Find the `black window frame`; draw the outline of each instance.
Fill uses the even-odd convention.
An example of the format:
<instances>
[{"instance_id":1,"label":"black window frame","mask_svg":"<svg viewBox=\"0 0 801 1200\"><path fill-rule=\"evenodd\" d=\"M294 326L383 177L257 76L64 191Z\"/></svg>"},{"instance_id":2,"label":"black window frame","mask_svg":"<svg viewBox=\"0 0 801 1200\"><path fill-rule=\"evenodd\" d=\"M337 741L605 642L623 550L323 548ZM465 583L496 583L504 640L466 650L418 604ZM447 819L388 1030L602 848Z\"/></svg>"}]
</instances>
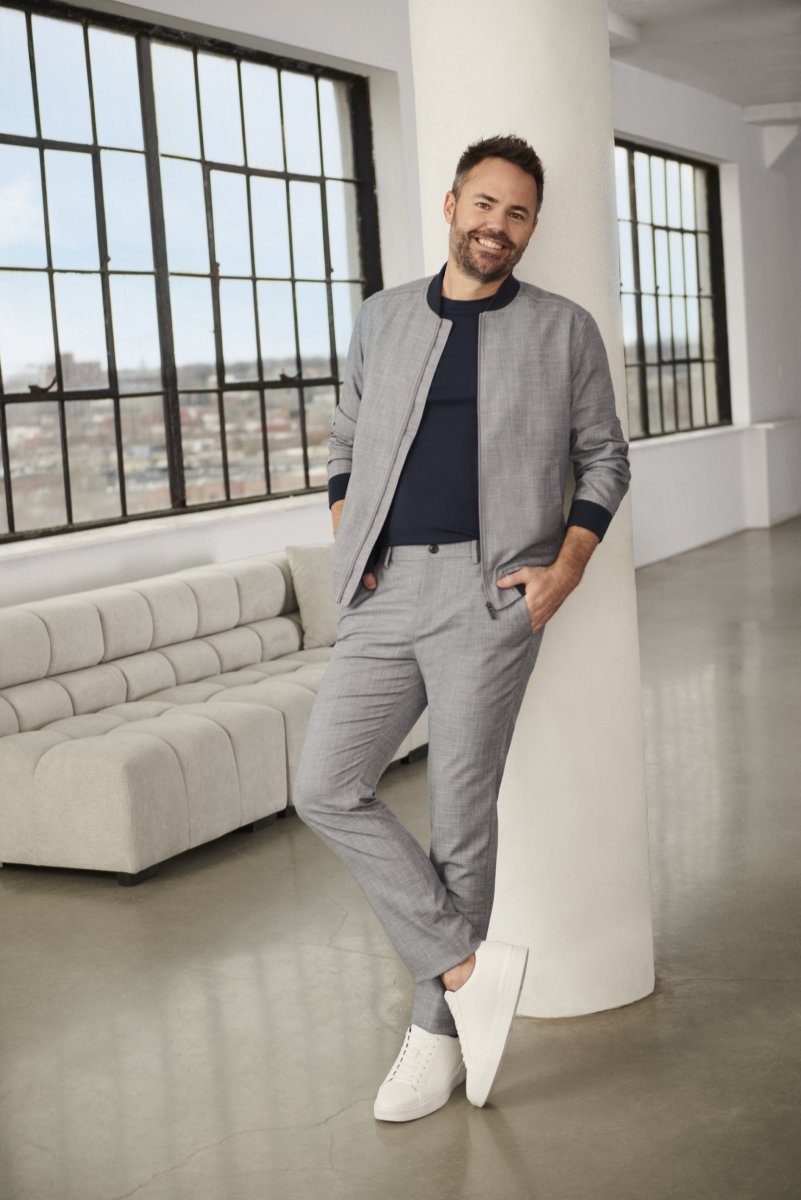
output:
<instances>
[{"instance_id":1,"label":"black window frame","mask_svg":"<svg viewBox=\"0 0 801 1200\"><path fill-rule=\"evenodd\" d=\"M715 164L682 153L615 135L614 146L625 149L627 158L630 218L622 218L618 213L618 231L625 220L631 225L634 290L624 289L621 270L621 308L624 296L634 296L636 306L637 340L637 359L626 358L626 385L629 420L636 409L640 433L629 433L632 442L674 437L679 434L727 427L732 425L719 167ZM663 358L658 299L663 295L654 276L654 293L644 293L641 286L639 234L641 222L638 216L634 161L635 152L687 166L704 173L706 197L706 229L709 239L712 320L714 344L712 354L706 353L702 330L699 325L700 357L682 357L676 355L671 331L672 356ZM657 361L646 361L642 299L643 294L655 295ZM659 368L659 403L662 429L651 429L646 371L655 366ZM687 364L689 425L680 423L675 368ZM704 423L695 422L691 378L691 366L700 363L704 394ZM665 404L662 385L662 369L673 367L672 428L665 428ZM704 363L714 365L718 420L709 420ZM676 233L678 227L671 225L666 214L666 225L644 222L653 229ZM687 292L674 294L671 289L668 299L685 299L685 330ZM697 234L697 203L696 199L696 230L681 226L682 233ZM637 391L632 395L631 378L637 379Z\"/></svg>"},{"instance_id":2,"label":"black window frame","mask_svg":"<svg viewBox=\"0 0 801 1200\"><path fill-rule=\"evenodd\" d=\"M321 175L243 167L243 173L290 181L315 181L321 186L326 292L332 359L330 377L303 377L298 349L296 378L264 379L259 357L259 391L267 487L264 493L231 497L223 423L220 432L225 499L188 504L182 449L180 399L171 323L170 288L150 47L155 41L193 50L197 75L197 53L207 52L321 79L342 81L349 87L353 174L347 181L355 183L361 266L362 299L383 288L368 81L365 76L158 24L90 9L56 0L2 0L3 7L25 12L29 55L33 71L32 15L66 19L81 25L88 62L88 30L90 26L134 36L136 43L148 194L150 204L159 345L161 353L170 506L131 514L127 511L120 411L121 397L114 360L103 192L100 182L100 148L95 127L91 75L89 81L93 129L93 143L65 142L42 137L35 73L33 97L37 136L0 133L0 143L37 149L42 171L44 150L82 150L92 156L100 248L99 274L102 287L109 380L109 387L58 390L63 378L54 299L54 269L50 247L50 226L46 219L47 262L57 379L55 390L29 388L25 393L4 393L0 376L0 438L8 531L0 533L0 545L188 513L214 510L327 491L327 481L310 488L303 388L332 386L338 407L341 383L336 366L348 348L335 346L325 182L327 177L321 153ZM6 419L7 405L48 398L57 408L67 522L63 524L16 530ZM72 400L113 400L121 514L87 521L73 521L65 405ZM267 390L297 388L305 487L271 491L264 398ZM218 269L211 254L211 291L215 322L216 390L218 406L222 409L223 395L240 390L255 391L254 384L226 381L222 361ZM211 169L230 170L232 165L201 159L207 202ZM297 344L297 306L294 269L290 278ZM282 112L282 140L286 137Z\"/></svg>"}]
</instances>

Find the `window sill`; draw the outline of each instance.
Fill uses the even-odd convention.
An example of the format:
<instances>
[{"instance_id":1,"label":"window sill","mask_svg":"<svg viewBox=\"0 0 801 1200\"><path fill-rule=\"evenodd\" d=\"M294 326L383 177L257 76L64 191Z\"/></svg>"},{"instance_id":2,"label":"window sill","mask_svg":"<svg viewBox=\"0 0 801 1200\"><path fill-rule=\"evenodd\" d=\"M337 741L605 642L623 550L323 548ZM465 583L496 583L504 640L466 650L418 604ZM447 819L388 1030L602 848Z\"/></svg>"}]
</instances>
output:
<instances>
[{"instance_id":1,"label":"window sill","mask_svg":"<svg viewBox=\"0 0 801 1200\"><path fill-rule=\"evenodd\" d=\"M221 508L154 518L146 518L100 528L71 531L0 545L0 561L23 561L52 553L101 547L106 545L117 547L127 539L157 538L161 535L173 535L177 532L207 528L210 532L234 521L240 524L249 520L263 520L268 513L274 514L323 505L327 507L327 491L323 489L318 492Z\"/></svg>"},{"instance_id":2,"label":"window sill","mask_svg":"<svg viewBox=\"0 0 801 1200\"><path fill-rule=\"evenodd\" d=\"M664 449L670 446L684 443L746 434L754 432L758 433L791 428L801 423L801 417L794 416L788 417L776 418L750 424L731 424L696 430L680 432L633 440L629 444L631 451Z\"/></svg>"}]
</instances>

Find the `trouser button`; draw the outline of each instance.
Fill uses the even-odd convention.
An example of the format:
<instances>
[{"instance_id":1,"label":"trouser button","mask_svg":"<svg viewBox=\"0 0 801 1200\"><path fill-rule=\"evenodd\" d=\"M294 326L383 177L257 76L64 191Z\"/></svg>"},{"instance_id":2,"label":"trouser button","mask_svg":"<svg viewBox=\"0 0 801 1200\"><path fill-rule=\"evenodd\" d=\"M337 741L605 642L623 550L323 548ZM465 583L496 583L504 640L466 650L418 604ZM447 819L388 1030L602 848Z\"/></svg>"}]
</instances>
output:
<instances>
[{"instance_id":1,"label":"trouser button","mask_svg":"<svg viewBox=\"0 0 801 1200\"><path fill-rule=\"evenodd\" d=\"M429 552L433 554L437 553L439 550L439 544L430 544L428 547Z\"/></svg>"}]
</instances>

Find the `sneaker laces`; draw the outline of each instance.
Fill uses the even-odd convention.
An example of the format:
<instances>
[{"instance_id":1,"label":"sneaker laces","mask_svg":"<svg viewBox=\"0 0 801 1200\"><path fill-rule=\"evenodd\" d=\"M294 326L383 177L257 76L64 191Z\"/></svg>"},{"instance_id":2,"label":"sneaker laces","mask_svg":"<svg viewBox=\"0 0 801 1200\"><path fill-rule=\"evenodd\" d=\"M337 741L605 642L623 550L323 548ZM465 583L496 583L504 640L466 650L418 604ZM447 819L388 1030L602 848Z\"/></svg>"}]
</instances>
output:
<instances>
[{"instance_id":1,"label":"sneaker laces","mask_svg":"<svg viewBox=\"0 0 801 1200\"><path fill-rule=\"evenodd\" d=\"M417 1083L428 1065L436 1045L436 1040L432 1039L424 1044L410 1045L413 1031L409 1027L403 1046L390 1075L390 1079L397 1079L414 1087Z\"/></svg>"}]
</instances>

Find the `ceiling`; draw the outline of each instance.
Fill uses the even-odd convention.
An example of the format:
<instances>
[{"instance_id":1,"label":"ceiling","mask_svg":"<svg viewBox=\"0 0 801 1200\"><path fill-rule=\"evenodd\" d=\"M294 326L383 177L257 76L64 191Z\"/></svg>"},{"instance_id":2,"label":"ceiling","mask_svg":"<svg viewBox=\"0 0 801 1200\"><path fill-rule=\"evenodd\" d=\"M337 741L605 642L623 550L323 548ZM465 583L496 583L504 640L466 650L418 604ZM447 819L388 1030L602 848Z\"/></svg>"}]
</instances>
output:
<instances>
[{"instance_id":1,"label":"ceiling","mask_svg":"<svg viewBox=\"0 0 801 1200\"><path fill-rule=\"evenodd\" d=\"M801 0L608 0L611 57L716 95L744 108L757 109L767 105L781 106L764 112L781 121L801 120Z\"/></svg>"}]
</instances>

